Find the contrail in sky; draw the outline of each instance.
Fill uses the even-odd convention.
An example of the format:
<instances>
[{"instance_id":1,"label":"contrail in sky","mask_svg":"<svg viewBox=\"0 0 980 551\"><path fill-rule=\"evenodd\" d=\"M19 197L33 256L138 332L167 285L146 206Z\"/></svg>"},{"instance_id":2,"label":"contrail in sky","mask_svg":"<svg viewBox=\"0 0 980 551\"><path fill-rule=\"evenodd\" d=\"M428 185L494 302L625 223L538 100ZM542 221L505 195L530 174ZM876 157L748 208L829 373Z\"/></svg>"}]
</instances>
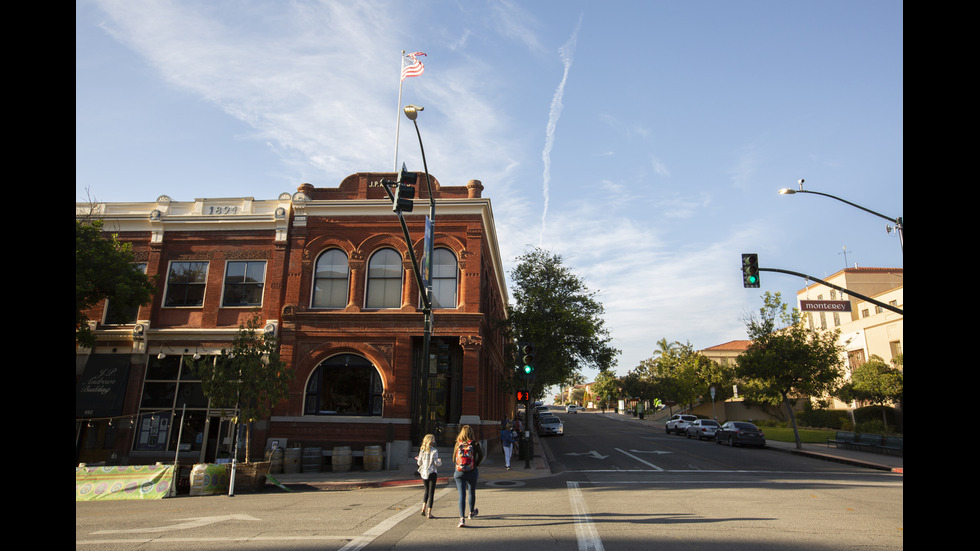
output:
<instances>
[{"instance_id":1,"label":"contrail in sky","mask_svg":"<svg viewBox=\"0 0 980 551\"><path fill-rule=\"evenodd\" d=\"M554 143L555 129L563 107L562 101L564 89L572 62L574 51L582 21L581 15L579 21L571 37L559 50L560 55L564 65L564 72L563 77L556 90L552 100L548 123L546 129L546 139L542 156L544 164L543 183L543 191L544 201L540 242L542 246L546 228L546 220L550 197L550 172L551 166L550 153Z\"/></svg>"}]
</instances>

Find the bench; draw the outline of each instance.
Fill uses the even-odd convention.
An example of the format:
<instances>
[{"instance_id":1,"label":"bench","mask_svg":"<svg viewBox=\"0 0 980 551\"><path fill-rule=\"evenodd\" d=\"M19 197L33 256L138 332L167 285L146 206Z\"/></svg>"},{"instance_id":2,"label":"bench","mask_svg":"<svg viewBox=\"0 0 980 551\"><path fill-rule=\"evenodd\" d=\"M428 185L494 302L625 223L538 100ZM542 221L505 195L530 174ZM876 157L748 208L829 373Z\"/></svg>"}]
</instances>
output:
<instances>
[{"instance_id":1,"label":"bench","mask_svg":"<svg viewBox=\"0 0 980 551\"><path fill-rule=\"evenodd\" d=\"M878 447L886 454L893 453L896 455L903 456L903 446L904 438L901 436L886 436L883 437L882 443Z\"/></svg>"},{"instance_id":2,"label":"bench","mask_svg":"<svg viewBox=\"0 0 980 551\"><path fill-rule=\"evenodd\" d=\"M833 438L827 438L827 445L833 444L837 447L846 447L849 445L854 443L857 435L853 432L843 431L837 431Z\"/></svg>"},{"instance_id":3,"label":"bench","mask_svg":"<svg viewBox=\"0 0 980 551\"><path fill-rule=\"evenodd\" d=\"M875 452L881 446L882 440L882 436L879 434L874 434L858 433L858 434L855 440L851 445L861 451L870 451Z\"/></svg>"},{"instance_id":4,"label":"bench","mask_svg":"<svg viewBox=\"0 0 980 551\"><path fill-rule=\"evenodd\" d=\"M837 447L886 454L893 453L897 455L903 455L904 449L902 436L883 436L879 434L862 433L858 433L846 431L836 431L834 438L827 438L827 445L833 444Z\"/></svg>"}]
</instances>

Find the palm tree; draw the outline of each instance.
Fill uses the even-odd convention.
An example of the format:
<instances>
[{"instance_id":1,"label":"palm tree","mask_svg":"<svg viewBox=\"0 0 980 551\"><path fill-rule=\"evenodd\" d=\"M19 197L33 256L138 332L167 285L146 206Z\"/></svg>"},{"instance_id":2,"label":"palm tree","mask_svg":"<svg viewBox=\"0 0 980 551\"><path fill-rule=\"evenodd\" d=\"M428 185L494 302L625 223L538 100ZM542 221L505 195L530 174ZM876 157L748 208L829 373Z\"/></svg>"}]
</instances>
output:
<instances>
[{"instance_id":1,"label":"palm tree","mask_svg":"<svg viewBox=\"0 0 980 551\"><path fill-rule=\"evenodd\" d=\"M656 342L657 347L654 351L654 358L661 357L665 356L669 354L674 350L681 345L678 341L674 341L669 343L665 337Z\"/></svg>"}]
</instances>

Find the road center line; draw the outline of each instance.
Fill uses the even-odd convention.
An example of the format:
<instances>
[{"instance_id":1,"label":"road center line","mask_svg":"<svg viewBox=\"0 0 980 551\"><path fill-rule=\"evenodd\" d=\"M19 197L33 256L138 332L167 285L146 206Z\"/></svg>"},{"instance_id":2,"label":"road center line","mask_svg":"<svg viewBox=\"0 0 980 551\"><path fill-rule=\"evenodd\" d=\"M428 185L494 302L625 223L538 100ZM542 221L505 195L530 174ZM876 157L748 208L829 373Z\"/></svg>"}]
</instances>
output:
<instances>
[{"instance_id":1,"label":"road center line","mask_svg":"<svg viewBox=\"0 0 980 551\"><path fill-rule=\"evenodd\" d=\"M578 541L578 549L581 551L605 551L594 525L590 519L585 501L582 495L577 482L567 482L569 498L576 521L575 525Z\"/></svg>"},{"instance_id":2,"label":"road center line","mask_svg":"<svg viewBox=\"0 0 980 551\"><path fill-rule=\"evenodd\" d=\"M618 451L654 469L658 471L663 471L663 469L644 460L638 457L619 448L614 448Z\"/></svg>"}]
</instances>

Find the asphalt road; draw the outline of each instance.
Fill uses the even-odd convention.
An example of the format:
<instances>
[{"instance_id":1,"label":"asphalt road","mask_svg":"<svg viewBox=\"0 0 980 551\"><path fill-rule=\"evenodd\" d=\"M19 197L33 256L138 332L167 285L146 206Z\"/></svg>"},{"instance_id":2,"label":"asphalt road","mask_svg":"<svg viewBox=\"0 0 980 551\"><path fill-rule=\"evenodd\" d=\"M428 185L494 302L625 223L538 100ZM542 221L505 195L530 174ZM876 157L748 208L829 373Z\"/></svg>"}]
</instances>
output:
<instances>
[{"instance_id":1,"label":"asphalt road","mask_svg":"<svg viewBox=\"0 0 980 551\"><path fill-rule=\"evenodd\" d=\"M547 548L551 550L794 549L903 549L903 476L758 449L731 448L637 428L637 425L586 413L560 415L566 425L566 436L543 438L543 447L555 474L535 479L486 479L477 489L478 516L458 529L456 490L452 483L439 487L434 512L437 518L429 520L420 516L421 488L406 486L345 491L242 494L228 496L182 497L152 501L76 502L76 549L218 550L391 549L403 551L430 549L490 550Z\"/></svg>"}]
</instances>

